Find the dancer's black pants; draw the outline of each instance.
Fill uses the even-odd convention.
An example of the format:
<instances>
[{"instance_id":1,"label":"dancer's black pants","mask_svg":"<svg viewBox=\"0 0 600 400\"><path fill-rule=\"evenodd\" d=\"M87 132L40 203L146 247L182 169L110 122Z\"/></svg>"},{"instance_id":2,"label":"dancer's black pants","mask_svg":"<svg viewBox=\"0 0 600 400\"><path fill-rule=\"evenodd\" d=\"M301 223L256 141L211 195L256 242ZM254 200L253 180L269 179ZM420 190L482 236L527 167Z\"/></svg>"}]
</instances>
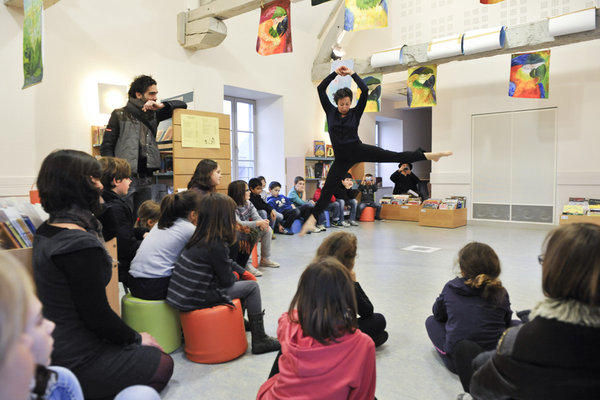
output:
<instances>
[{"instance_id":1,"label":"dancer's black pants","mask_svg":"<svg viewBox=\"0 0 600 400\"><path fill-rule=\"evenodd\" d=\"M410 163L426 159L422 151L395 152L383 149L378 147L358 142L334 147L335 159L327 175L326 181L322 189L320 197L312 211L312 215L316 218L328 205L334 189L341 181L343 177L354 164L361 162L383 162Z\"/></svg>"}]
</instances>

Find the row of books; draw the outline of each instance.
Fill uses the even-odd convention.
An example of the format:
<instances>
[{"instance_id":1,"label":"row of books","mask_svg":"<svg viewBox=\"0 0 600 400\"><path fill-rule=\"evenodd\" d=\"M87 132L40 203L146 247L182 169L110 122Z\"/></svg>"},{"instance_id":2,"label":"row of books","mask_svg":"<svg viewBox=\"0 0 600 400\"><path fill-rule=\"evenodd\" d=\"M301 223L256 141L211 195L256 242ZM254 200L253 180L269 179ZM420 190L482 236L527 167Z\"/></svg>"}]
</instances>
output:
<instances>
[{"instance_id":1,"label":"row of books","mask_svg":"<svg viewBox=\"0 0 600 400\"><path fill-rule=\"evenodd\" d=\"M594 199L592 198L588 199L581 197L569 197L569 203L563 206L563 215L587 215L600 216L600 199Z\"/></svg>"},{"instance_id":2,"label":"row of books","mask_svg":"<svg viewBox=\"0 0 600 400\"><path fill-rule=\"evenodd\" d=\"M316 179L322 178L326 178L332 163L323 163L319 162L312 165L306 165L306 178L311 179L318 178Z\"/></svg>"},{"instance_id":3,"label":"row of books","mask_svg":"<svg viewBox=\"0 0 600 400\"><path fill-rule=\"evenodd\" d=\"M102 143L106 127L104 126L93 126L92 129L92 145L95 146L100 146Z\"/></svg>"},{"instance_id":4,"label":"row of books","mask_svg":"<svg viewBox=\"0 0 600 400\"><path fill-rule=\"evenodd\" d=\"M157 133L156 140L157 142L172 141L173 139L173 133L172 126L169 126L167 129L163 130L158 130Z\"/></svg>"},{"instance_id":5,"label":"row of books","mask_svg":"<svg viewBox=\"0 0 600 400\"><path fill-rule=\"evenodd\" d=\"M421 205L421 199L416 192L409 191L413 193L397 195L386 195L381 198L380 201L381 204L407 205Z\"/></svg>"},{"instance_id":6,"label":"row of books","mask_svg":"<svg viewBox=\"0 0 600 400\"><path fill-rule=\"evenodd\" d=\"M452 197L440 199L431 199L425 200L422 204L422 208L436 209L445 210L453 210L458 209L465 208L466 204L466 197L462 196L452 196Z\"/></svg>"},{"instance_id":7,"label":"row of books","mask_svg":"<svg viewBox=\"0 0 600 400\"><path fill-rule=\"evenodd\" d=\"M0 205L0 248L5 249L27 248L33 246L33 236L36 232L36 228L47 218L47 214L42 210L40 205L33 205L27 202L15 200L15 198L3 199Z\"/></svg>"}]
</instances>

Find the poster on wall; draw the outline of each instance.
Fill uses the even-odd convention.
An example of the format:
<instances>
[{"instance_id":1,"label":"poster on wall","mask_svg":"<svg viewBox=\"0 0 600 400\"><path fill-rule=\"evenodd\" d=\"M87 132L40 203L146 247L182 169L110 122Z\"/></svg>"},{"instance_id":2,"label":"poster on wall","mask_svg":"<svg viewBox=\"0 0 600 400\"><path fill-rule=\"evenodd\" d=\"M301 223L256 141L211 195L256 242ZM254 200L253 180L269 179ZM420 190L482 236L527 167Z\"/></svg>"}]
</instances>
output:
<instances>
[{"instance_id":1,"label":"poster on wall","mask_svg":"<svg viewBox=\"0 0 600 400\"><path fill-rule=\"evenodd\" d=\"M353 81L351 75L343 76L337 75L327 88L328 97L333 105L336 106L338 105L334 103L333 98L334 93L338 90L345 87L352 89L352 83ZM335 71L338 67L342 66L346 66L350 69L354 69L354 60L353 59L349 60L337 60L332 62L330 68L331 72ZM353 105L355 104L356 100L355 96L353 96Z\"/></svg>"},{"instance_id":2,"label":"poster on wall","mask_svg":"<svg viewBox=\"0 0 600 400\"><path fill-rule=\"evenodd\" d=\"M23 44L23 62L24 80L23 89L27 88L41 82L43 78L42 38L43 18L43 4L42 0L24 0Z\"/></svg>"},{"instance_id":3,"label":"poster on wall","mask_svg":"<svg viewBox=\"0 0 600 400\"><path fill-rule=\"evenodd\" d=\"M366 106L364 112L377 112L381 111L381 96L383 73L375 73L373 74L364 76L362 79L368 88L368 94ZM361 96L360 95L360 89L357 90L357 97Z\"/></svg>"},{"instance_id":4,"label":"poster on wall","mask_svg":"<svg viewBox=\"0 0 600 400\"><path fill-rule=\"evenodd\" d=\"M345 0L345 13L344 30L349 31L355 31L387 27L388 23L388 9L387 0Z\"/></svg>"},{"instance_id":5,"label":"poster on wall","mask_svg":"<svg viewBox=\"0 0 600 400\"><path fill-rule=\"evenodd\" d=\"M431 65L408 68L407 93L407 102L410 108L419 107L430 107L436 105L436 85L437 65L433 64Z\"/></svg>"},{"instance_id":6,"label":"poster on wall","mask_svg":"<svg viewBox=\"0 0 600 400\"><path fill-rule=\"evenodd\" d=\"M550 49L543 51L512 54L511 59L511 63L509 89L509 96L521 98L542 98L544 99L549 97L549 71Z\"/></svg>"},{"instance_id":7,"label":"poster on wall","mask_svg":"<svg viewBox=\"0 0 600 400\"><path fill-rule=\"evenodd\" d=\"M256 48L257 53L264 56L292 52L291 20L290 17L290 0L276 0L265 5L261 10Z\"/></svg>"}]
</instances>

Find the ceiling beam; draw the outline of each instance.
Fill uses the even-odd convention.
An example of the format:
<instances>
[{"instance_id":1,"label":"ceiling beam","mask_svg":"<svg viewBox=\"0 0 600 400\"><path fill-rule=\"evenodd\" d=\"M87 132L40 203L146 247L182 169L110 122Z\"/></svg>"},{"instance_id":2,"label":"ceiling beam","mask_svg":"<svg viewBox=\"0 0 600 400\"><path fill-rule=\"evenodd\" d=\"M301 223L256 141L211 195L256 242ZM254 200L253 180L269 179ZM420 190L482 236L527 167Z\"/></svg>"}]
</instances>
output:
<instances>
[{"instance_id":1,"label":"ceiling beam","mask_svg":"<svg viewBox=\"0 0 600 400\"><path fill-rule=\"evenodd\" d=\"M20 9L24 9L24 1L22 0L3 0L5 6L12 7ZM43 0L43 9L45 9L57 3L60 0Z\"/></svg>"},{"instance_id":2,"label":"ceiling beam","mask_svg":"<svg viewBox=\"0 0 600 400\"><path fill-rule=\"evenodd\" d=\"M565 45L579 42L600 39L600 10L596 10L596 29L589 31L554 37L549 35L548 19L506 28L506 39L504 48L496 50L466 55L462 55L430 60L427 56L428 42L404 47L402 56L407 63L378 68L373 68L370 63L370 58L354 59L354 69L358 74L385 73L401 72L411 67L432 64L442 64L454 61L463 61L504 54L526 51L532 51L550 47ZM330 62L326 61L312 66L311 79L315 81L320 81L330 73Z\"/></svg>"},{"instance_id":3,"label":"ceiling beam","mask_svg":"<svg viewBox=\"0 0 600 400\"><path fill-rule=\"evenodd\" d=\"M184 12L178 14L178 41L185 49L198 50L210 48L218 46L225 38L227 34L227 28L223 20L237 16L260 8L269 1L253 0L212 0L195 9ZM291 2L297 2L303 0L291 0Z\"/></svg>"}]
</instances>

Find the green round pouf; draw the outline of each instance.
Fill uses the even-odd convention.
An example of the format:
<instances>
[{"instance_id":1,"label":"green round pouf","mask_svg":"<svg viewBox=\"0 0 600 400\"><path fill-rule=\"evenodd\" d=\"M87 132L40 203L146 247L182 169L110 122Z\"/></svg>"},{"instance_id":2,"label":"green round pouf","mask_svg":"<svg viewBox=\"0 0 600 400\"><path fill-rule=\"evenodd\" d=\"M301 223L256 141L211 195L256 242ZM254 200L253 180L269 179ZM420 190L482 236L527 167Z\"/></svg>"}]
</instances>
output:
<instances>
[{"instance_id":1,"label":"green round pouf","mask_svg":"<svg viewBox=\"0 0 600 400\"><path fill-rule=\"evenodd\" d=\"M122 318L127 325L138 332L146 332L153 336L166 353L171 353L180 347L182 342L182 334L179 316L179 312L166 303L165 300L146 300L134 297L129 293L122 297Z\"/></svg>"}]
</instances>

